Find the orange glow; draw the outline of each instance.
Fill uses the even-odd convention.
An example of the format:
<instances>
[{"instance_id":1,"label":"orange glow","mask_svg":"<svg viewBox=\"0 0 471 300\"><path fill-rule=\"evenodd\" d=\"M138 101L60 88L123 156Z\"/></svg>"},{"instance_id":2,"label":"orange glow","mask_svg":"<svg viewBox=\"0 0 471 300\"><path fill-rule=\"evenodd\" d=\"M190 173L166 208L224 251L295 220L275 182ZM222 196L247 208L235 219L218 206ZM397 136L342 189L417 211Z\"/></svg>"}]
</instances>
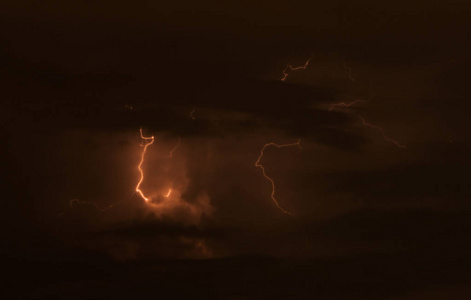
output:
<instances>
[{"instance_id":1,"label":"orange glow","mask_svg":"<svg viewBox=\"0 0 471 300\"><path fill-rule=\"evenodd\" d=\"M281 79L281 81L285 81L288 76L289 75L288 70L294 71L302 69L306 69L308 67L309 63L313 57L313 53L310 58L306 61L304 65L298 67L294 67L291 65L289 63L283 71L282 70L283 76Z\"/></svg>"},{"instance_id":2,"label":"orange glow","mask_svg":"<svg viewBox=\"0 0 471 300\"><path fill-rule=\"evenodd\" d=\"M345 103L345 102L331 104L329 111L331 111L336 107L347 107L347 108L357 103L364 103L367 101L361 100L356 100L354 101L349 103Z\"/></svg>"},{"instance_id":3,"label":"orange glow","mask_svg":"<svg viewBox=\"0 0 471 300\"><path fill-rule=\"evenodd\" d=\"M397 146L399 148L407 148L407 146L401 144L395 140L387 136L384 131L383 128L377 126L369 123L364 120L360 115L359 117L362 121L363 125L377 130L381 132L382 135L384 140L387 141L391 142Z\"/></svg>"},{"instance_id":4,"label":"orange glow","mask_svg":"<svg viewBox=\"0 0 471 300\"><path fill-rule=\"evenodd\" d=\"M143 136L142 129L141 127L140 129L140 134L145 144L140 146L144 146L143 150L141 154L141 159L138 168L139 171L141 176L139 181L136 187L135 191L140 194L140 195L147 203L149 200L140 189L140 186L144 179L144 175L143 171L141 167L144 161L145 154L148 146L154 143L154 136L148 137Z\"/></svg>"},{"instance_id":5,"label":"orange glow","mask_svg":"<svg viewBox=\"0 0 471 300\"><path fill-rule=\"evenodd\" d=\"M172 189L169 189L166 195L164 196L167 198L171 195L172 191Z\"/></svg>"},{"instance_id":6,"label":"orange glow","mask_svg":"<svg viewBox=\"0 0 471 300\"><path fill-rule=\"evenodd\" d=\"M294 214L286 210L280 206L274 195L275 195L275 184L274 180L267 175L265 169L261 163L260 162L264 154L264 152L267 147L274 146L278 148L290 147L295 146L299 147L301 150L300 142L299 138L298 141L295 143L288 144L284 144L280 145L272 142L264 145L256 162L255 163L255 167L258 167L262 169L263 176L268 180L269 180L272 186L271 198L277 207L279 209L284 213L289 215L294 216Z\"/></svg>"}]
</instances>

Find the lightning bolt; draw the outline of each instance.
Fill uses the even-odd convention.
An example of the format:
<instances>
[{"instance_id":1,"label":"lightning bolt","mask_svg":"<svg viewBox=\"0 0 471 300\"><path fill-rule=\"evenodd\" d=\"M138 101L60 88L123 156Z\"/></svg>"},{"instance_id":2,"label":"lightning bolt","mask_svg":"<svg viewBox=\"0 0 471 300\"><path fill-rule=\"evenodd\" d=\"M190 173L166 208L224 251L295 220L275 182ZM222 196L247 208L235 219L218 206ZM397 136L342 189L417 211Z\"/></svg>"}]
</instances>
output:
<instances>
[{"instance_id":1,"label":"lightning bolt","mask_svg":"<svg viewBox=\"0 0 471 300\"><path fill-rule=\"evenodd\" d=\"M141 155L141 159L138 166L138 169L140 173L140 179L135 189L129 197L131 197L134 192L137 192L147 203L150 199L146 197L140 187L144 179L144 174L142 168L144 162L145 156L147 149L147 147L154 143L154 136L147 137L143 135L142 128L140 128L140 136L144 143L140 146L144 147ZM102 207L96 203L91 201L84 201L77 199L72 199L69 203L69 207L72 208L76 205L90 205L100 211L105 211L109 209L122 202L122 200L114 203L105 207ZM168 158L173 158L173 154L176 149L180 146L181 142L181 138L179 137L178 143L172 148L169 154ZM165 195L166 198L169 198L172 192L171 187ZM65 214L65 211L61 213L60 212L59 216Z\"/></svg>"},{"instance_id":2,"label":"lightning bolt","mask_svg":"<svg viewBox=\"0 0 471 300\"><path fill-rule=\"evenodd\" d=\"M260 154L256 162L255 163L255 167L258 167L262 169L262 173L265 178L269 181L270 181L272 187L271 198L277 207L279 209L284 213L289 215L294 216L294 214L286 210L280 206L274 195L275 195L275 183L273 179L266 174L266 171L264 167L260 162L264 154L265 149L271 146L273 146L278 148L291 147L296 146L302 149L300 145L300 139L298 139L298 141L294 143L286 144L282 144L280 145L272 142L264 145L260 152Z\"/></svg>"},{"instance_id":3,"label":"lightning bolt","mask_svg":"<svg viewBox=\"0 0 471 300\"><path fill-rule=\"evenodd\" d=\"M146 137L144 136L142 132L142 128L140 128L140 135L142 139L145 143L142 145L144 148L141 154L141 158L140 162L138 166L138 169L141 175L140 179L136 187L135 191L147 202L149 202L150 198L146 197L140 187L144 179L144 174L142 169L142 165L144 162L145 154L147 150L147 147L154 143L154 136ZM173 158L174 151L180 146L181 142L181 138L179 136L178 139L178 143L171 149L169 153L168 158ZM172 192L172 188L169 188L168 192L164 196L165 198L169 198Z\"/></svg>"},{"instance_id":4,"label":"lightning bolt","mask_svg":"<svg viewBox=\"0 0 471 300\"><path fill-rule=\"evenodd\" d=\"M76 205L90 205L94 207L96 209L103 212L110 209L124 201L125 200L121 200L104 207L99 206L96 202L88 201L84 201L77 199L73 199L69 201L69 208L71 209ZM67 210L67 207L63 212L59 213L58 216L59 217L65 214ZM134 191L132 191L126 199L130 199Z\"/></svg>"},{"instance_id":5,"label":"lightning bolt","mask_svg":"<svg viewBox=\"0 0 471 300\"><path fill-rule=\"evenodd\" d=\"M89 201L82 201L78 199L71 199L69 203L70 208L73 208L74 204L83 205L90 205L94 206L97 210L101 211L105 211L113 207L117 204L121 202L122 201L117 202L105 207L100 207L97 203Z\"/></svg>"},{"instance_id":6,"label":"lightning bolt","mask_svg":"<svg viewBox=\"0 0 471 300\"><path fill-rule=\"evenodd\" d=\"M147 137L143 136L142 129L141 127L140 129L140 136L144 143L142 146L144 147L142 152L141 155L141 159L138 168L139 171L141 176L139 181L135 189L135 190L147 203L150 199L146 197L140 188L140 186L144 179L144 174L142 168L142 164L143 164L147 147L154 143L154 136Z\"/></svg>"},{"instance_id":7,"label":"lightning bolt","mask_svg":"<svg viewBox=\"0 0 471 300\"><path fill-rule=\"evenodd\" d=\"M301 69L305 69L304 70L308 67L309 63L312 59L314 54L312 54L310 58L306 61L304 65L298 67L294 67L290 64L289 63L283 71L282 70L283 76L281 79L281 81L285 81L289 75L288 70L292 71L296 71Z\"/></svg>"},{"instance_id":8,"label":"lightning bolt","mask_svg":"<svg viewBox=\"0 0 471 300\"><path fill-rule=\"evenodd\" d=\"M178 137L178 142L170 151L168 156L166 157L170 158L173 158L173 154L180 145L181 143L181 137Z\"/></svg>"},{"instance_id":9,"label":"lightning bolt","mask_svg":"<svg viewBox=\"0 0 471 300\"><path fill-rule=\"evenodd\" d=\"M380 127L367 122L363 117L359 116L364 126L378 130L382 135L384 140L390 142L394 144L399 148L407 148L407 146L401 144L395 140L389 137L385 134L384 129ZM331 104L329 111L331 111L336 107L347 107L347 108L357 103L364 103L367 101L361 100L355 100L355 101L347 103L343 102L339 103L335 103Z\"/></svg>"},{"instance_id":10,"label":"lightning bolt","mask_svg":"<svg viewBox=\"0 0 471 300\"><path fill-rule=\"evenodd\" d=\"M355 101L347 103L344 102L336 103L331 104L329 111L331 111L336 107L347 107L347 108L357 103L364 103L367 101L361 100L355 100Z\"/></svg>"},{"instance_id":11,"label":"lightning bolt","mask_svg":"<svg viewBox=\"0 0 471 300\"><path fill-rule=\"evenodd\" d=\"M343 65L344 69L347 69L348 71L348 75L349 81L350 79L353 83L355 80L352 75L352 68L348 66L345 62L344 60Z\"/></svg>"},{"instance_id":12,"label":"lightning bolt","mask_svg":"<svg viewBox=\"0 0 471 300\"><path fill-rule=\"evenodd\" d=\"M178 142L170 151L168 156L167 157L171 159L173 159L173 154L180 145L181 143L181 137L178 137ZM167 198L169 198L172 192L172 188L169 188L168 192L167 193L164 197Z\"/></svg>"},{"instance_id":13,"label":"lightning bolt","mask_svg":"<svg viewBox=\"0 0 471 300\"><path fill-rule=\"evenodd\" d=\"M399 148L407 148L407 146L401 144L395 140L389 137L385 134L384 129L380 127L367 122L363 117L359 116L364 126L365 126L378 130L382 135L384 140L387 141L388 141L394 144Z\"/></svg>"}]
</instances>

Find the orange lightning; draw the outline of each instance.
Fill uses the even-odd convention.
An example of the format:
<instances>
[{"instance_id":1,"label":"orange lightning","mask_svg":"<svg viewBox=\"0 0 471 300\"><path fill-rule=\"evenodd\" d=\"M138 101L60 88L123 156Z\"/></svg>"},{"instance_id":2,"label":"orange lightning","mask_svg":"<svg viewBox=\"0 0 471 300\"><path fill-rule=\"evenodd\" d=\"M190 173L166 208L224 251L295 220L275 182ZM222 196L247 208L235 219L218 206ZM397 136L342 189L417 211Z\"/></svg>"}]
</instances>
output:
<instances>
[{"instance_id":1,"label":"orange lightning","mask_svg":"<svg viewBox=\"0 0 471 300\"><path fill-rule=\"evenodd\" d=\"M264 145L256 162L255 163L255 167L258 167L262 169L263 176L268 180L270 181L272 187L271 198L277 207L279 209L284 213L289 215L294 216L294 214L286 210L280 206L274 195L275 195L275 184L274 180L267 175L265 169L261 163L260 162L264 154L264 152L267 147L274 146L278 148L280 148L296 146L302 149L300 145L300 138L296 143L284 144L280 145L272 142Z\"/></svg>"},{"instance_id":2,"label":"orange lightning","mask_svg":"<svg viewBox=\"0 0 471 300\"><path fill-rule=\"evenodd\" d=\"M304 65L298 67L294 67L290 64L289 63L283 71L282 70L283 76L281 79L281 81L285 81L288 76L289 75L288 70L294 71L298 70L303 69L305 70L308 66L310 61L311 61L313 57L313 53L310 58L306 61Z\"/></svg>"},{"instance_id":3,"label":"orange lightning","mask_svg":"<svg viewBox=\"0 0 471 300\"><path fill-rule=\"evenodd\" d=\"M98 205L97 203L89 201L82 201L78 199L74 199L70 200L69 204L71 208L76 204L83 205L83 204L90 205L94 206L97 210L101 211L105 211L111 208L122 201L118 202L117 202L103 208Z\"/></svg>"},{"instance_id":4,"label":"orange lightning","mask_svg":"<svg viewBox=\"0 0 471 300\"><path fill-rule=\"evenodd\" d=\"M364 126L372 128L377 130L380 131L381 135L382 135L384 140L390 142L394 144L399 148L407 148L407 146L401 144L395 140L389 137L385 134L384 129L380 127L367 122L365 120L363 117L359 116ZM345 107L347 108L357 103L363 103L367 101L361 100L355 100L355 101L348 103L343 102L339 103L334 103L330 105L329 111L331 111L336 107ZM352 75L352 70L344 61L343 66L343 67L349 71L349 72L348 76L351 81L355 81Z\"/></svg>"},{"instance_id":5,"label":"orange lightning","mask_svg":"<svg viewBox=\"0 0 471 300\"><path fill-rule=\"evenodd\" d=\"M79 199L73 199L69 201L69 207L71 210L74 206L75 205L90 205L94 207L96 209L103 212L109 209L110 209L124 201L125 200L121 200L104 207L99 206L96 202L88 201L83 201ZM67 209L57 215L60 216L62 216L67 210ZM133 191L127 199L129 199L132 195L135 192Z\"/></svg>"},{"instance_id":6,"label":"orange lightning","mask_svg":"<svg viewBox=\"0 0 471 300\"><path fill-rule=\"evenodd\" d=\"M142 129L141 127L140 130L140 134L145 144L140 146L144 146L143 150L141 154L141 160L138 166L138 169L141 175L140 179L136 187L135 191L140 194L143 199L147 202L149 201L149 200L140 189L140 186L144 179L144 175L143 171L141 167L144 161L145 154L148 146L154 143L154 136L148 137L143 136Z\"/></svg>"},{"instance_id":7,"label":"orange lightning","mask_svg":"<svg viewBox=\"0 0 471 300\"><path fill-rule=\"evenodd\" d=\"M167 198L171 195L172 191L172 189L169 189L166 195L164 196Z\"/></svg>"},{"instance_id":8,"label":"orange lightning","mask_svg":"<svg viewBox=\"0 0 471 300\"><path fill-rule=\"evenodd\" d=\"M352 71L351 67L348 66L345 62L344 60L343 67L348 70L349 73L348 74L349 81L350 79L353 83L355 80L352 75Z\"/></svg>"},{"instance_id":9,"label":"orange lightning","mask_svg":"<svg viewBox=\"0 0 471 300\"><path fill-rule=\"evenodd\" d=\"M367 101L361 100L355 100L355 101L347 103L343 102L339 103L334 103L330 105L329 111L331 111L336 107L347 107L347 108L357 103L364 103Z\"/></svg>"},{"instance_id":10,"label":"orange lightning","mask_svg":"<svg viewBox=\"0 0 471 300\"><path fill-rule=\"evenodd\" d=\"M173 158L173 154L176 149L180 146L181 142L181 137L178 137L178 143L171 149L169 153L168 158Z\"/></svg>"},{"instance_id":11,"label":"orange lightning","mask_svg":"<svg viewBox=\"0 0 471 300\"><path fill-rule=\"evenodd\" d=\"M387 136L384 131L383 128L377 126L369 123L365 121L363 117L359 116L359 117L362 121L363 125L377 130L381 132L382 135L384 140L387 141L391 142L397 146L399 148L407 148L407 146L401 144L395 140Z\"/></svg>"}]
</instances>

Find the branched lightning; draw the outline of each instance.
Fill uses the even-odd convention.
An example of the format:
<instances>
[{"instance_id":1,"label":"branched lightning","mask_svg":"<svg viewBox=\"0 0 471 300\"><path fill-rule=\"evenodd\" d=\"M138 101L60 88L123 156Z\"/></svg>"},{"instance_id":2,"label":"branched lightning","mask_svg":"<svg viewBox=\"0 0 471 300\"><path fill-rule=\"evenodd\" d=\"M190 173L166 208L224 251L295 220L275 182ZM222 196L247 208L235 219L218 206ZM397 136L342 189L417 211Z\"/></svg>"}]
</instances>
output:
<instances>
[{"instance_id":1,"label":"branched lightning","mask_svg":"<svg viewBox=\"0 0 471 300\"><path fill-rule=\"evenodd\" d=\"M388 141L394 144L399 148L407 148L407 146L401 144L395 140L389 137L385 134L384 129L380 127L367 122L365 120L363 117L359 116L364 126L365 126L378 130L382 135L384 140L387 141Z\"/></svg>"},{"instance_id":2,"label":"branched lightning","mask_svg":"<svg viewBox=\"0 0 471 300\"><path fill-rule=\"evenodd\" d=\"M144 144L141 144L144 148L141 154L141 160L138 166L138 169L141 175L140 179L136 187L135 191L148 203L150 199L144 195L144 194L140 188L140 186L144 179L144 173L143 175L142 165L144 162L145 154L148 146L149 146L154 143L154 136L146 137L144 136L142 132L142 127L140 130L141 139L142 137ZM180 146L181 142L181 138L179 136L178 139L178 143L171 149L169 153L168 158L173 158L174 151ZM165 198L169 198L172 193L172 189L170 187L168 191L164 196Z\"/></svg>"},{"instance_id":3,"label":"branched lightning","mask_svg":"<svg viewBox=\"0 0 471 300\"><path fill-rule=\"evenodd\" d=\"M385 134L384 129L380 127L367 122L362 116L359 116L364 126L372 128L378 130L382 135L384 140L390 142L394 144L399 148L407 148L407 146L401 144L395 140L389 137ZM343 102L331 104L329 111L331 111L336 107L345 107L347 108L357 103L364 103L367 101L361 100L357 100L347 103Z\"/></svg>"},{"instance_id":4,"label":"branched lightning","mask_svg":"<svg viewBox=\"0 0 471 300\"><path fill-rule=\"evenodd\" d=\"M263 176L269 181L272 187L271 198L277 207L279 209L284 213L290 215L295 215L280 206L275 196L275 183L273 179L267 175L264 167L261 163L261 160L264 154L265 149L271 146L279 148L297 146L300 148L300 139L296 143L286 144L282 144L280 145L272 142L268 143L263 146L257 159L255 163L255 167L261 168ZM407 148L406 146L401 144L395 140L387 136L382 128L367 122L360 116L359 116L362 121L363 125L377 130L382 134L384 140L390 142L394 144L399 148ZM313 57L313 53L310 58L302 65L297 67L293 67L290 63L283 69L281 81L286 81L287 77L290 75L290 71L296 71L302 69L306 70L308 66ZM342 107L347 108L358 103L363 103L367 101L361 100L354 100L356 101L348 102L332 103L330 106L329 111L331 111L337 107ZM347 65L344 60L343 66L348 72L348 79L353 82L355 82L355 79L352 74L352 68Z\"/></svg>"},{"instance_id":5,"label":"branched lightning","mask_svg":"<svg viewBox=\"0 0 471 300\"><path fill-rule=\"evenodd\" d=\"M282 70L283 76L281 79L281 81L285 81L289 75L288 70L294 71L298 70L303 69L305 70L308 67L309 63L312 59L313 57L313 53L310 58L306 61L304 65L298 67L294 67L290 64L289 63L286 67L283 71Z\"/></svg>"},{"instance_id":6,"label":"branched lightning","mask_svg":"<svg viewBox=\"0 0 471 300\"><path fill-rule=\"evenodd\" d=\"M144 144L140 145L144 147L142 152L141 154L141 158L140 162L138 166L138 169L141 175L140 179L135 190L147 203L149 200L144 194L140 188L140 186L144 179L144 174L142 168L141 168L144 161L145 154L148 146L154 143L154 136L148 137L143 136L142 129L141 127L140 130L140 135L143 140Z\"/></svg>"},{"instance_id":7,"label":"branched lightning","mask_svg":"<svg viewBox=\"0 0 471 300\"><path fill-rule=\"evenodd\" d=\"M357 103L364 103L367 101L361 100L357 100L347 103L344 102L336 103L331 104L329 111L331 111L336 107L347 107L347 108Z\"/></svg>"},{"instance_id":8,"label":"branched lightning","mask_svg":"<svg viewBox=\"0 0 471 300\"><path fill-rule=\"evenodd\" d=\"M147 147L154 143L154 136L147 137L143 135L142 128L140 128L140 136L143 141L141 145L143 148L141 155L141 159L138 165L138 169L140 174L140 178L138 182L134 191L128 196L130 197L136 192L147 202L149 202L150 198L146 197L140 187L144 179L144 174L142 168L144 162L145 156L147 149ZM84 201L77 199L73 199L69 201L69 207L72 208L76 205L89 205L95 208L100 211L105 211L115 206L124 200L119 201L107 206L102 207L96 203L91 201ZM178 142L170 151L168 157L173 159L173 154L176 149L180 146L181 142L181 138L179 136ZM169 188L167 192L163 197L168 198L172 195L172 188ZM65 214L65 211L61 213L60 212L59 216Z\"/></svg>"},{"instance_id":9,"label":"branched lightning","mask_svg":"<svg viewBox=\"0 0 471 300\"><path fill-rule=\"evenodd\" d=\"M275 195L275 183L273 179L266 174L266 171L264 167L260 162L264 154L264 152L267 147L274 146L278 148L291 147L296 146L302 149L300 145L300 139L298 139L298 141L294 143L280 145L272 142L264 145L260 152L260 154L256 162L255 163L255 167L258 167L262 169L262 173L265 178L269 181L270 181L272 187L271 198L277 207L279 209L284 213L293 216L294 214L286 210L280 206L274 195Z\"/></svg>"}]
</instances>

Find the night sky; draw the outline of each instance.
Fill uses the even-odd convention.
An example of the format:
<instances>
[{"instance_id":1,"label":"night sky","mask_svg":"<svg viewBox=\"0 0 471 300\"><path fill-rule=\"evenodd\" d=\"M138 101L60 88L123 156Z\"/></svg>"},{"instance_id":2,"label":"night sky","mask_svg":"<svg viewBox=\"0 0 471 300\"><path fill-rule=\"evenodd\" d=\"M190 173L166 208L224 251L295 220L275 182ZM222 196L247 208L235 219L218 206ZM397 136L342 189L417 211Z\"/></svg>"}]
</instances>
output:
<instances>
[{"instance_id":1,"label":"night sky","mask_svg":"<svg viewBox=\"0 0 471 300\"><path fill-rule=\"evenodd\" d=\"M396 1L387 5L376 1L194 1L172 2L146 1L26 1L3 0L0 4L0 102L3 244L4 295L9 299L140 299L146 297L172 299L385 299L402 300L471 298L471 244L468 232L471 227L470 136L471 5L463 1Z\"/></svg>"}]
</instances>

